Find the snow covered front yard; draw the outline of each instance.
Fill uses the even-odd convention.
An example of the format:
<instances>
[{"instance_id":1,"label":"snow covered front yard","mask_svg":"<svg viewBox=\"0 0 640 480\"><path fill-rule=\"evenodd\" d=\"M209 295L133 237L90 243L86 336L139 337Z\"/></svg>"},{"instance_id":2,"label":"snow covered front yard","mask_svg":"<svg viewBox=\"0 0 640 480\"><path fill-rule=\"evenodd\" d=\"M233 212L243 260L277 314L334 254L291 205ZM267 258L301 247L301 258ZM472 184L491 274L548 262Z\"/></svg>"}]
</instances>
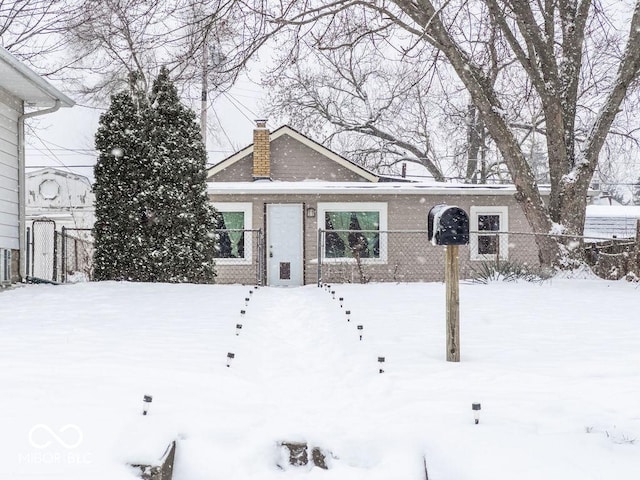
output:
<instances>
[{"instance_id":1,"label":"snow covered front yard","mask_svg":"<svg viewBox=\"0 0 640 480\"><path fill-rule=\"evenodd\" d=\"M174 480L261 480L284 479L369 480L424 480L423 455L427 461L429 480L638 479L640 474L640 287L629 283L575 278L538 284L521 283L461 284L461 363L445 362L444 284L407 284L335 285L336 292L346 300L343 308L325 290L312 286L291 289L261 288L249 296L249 287L119 283L111 282L56 286L34 285L0 293L0 479L111 480L137 478L128 464L158 458L171 440L178 440ZM315 467L277 468L284 462L281 441L301 441L333 453L328 472ZM141 415L144 394L154 395L148 417ZM474 425L471 403L482 403L480 424ZM379 374L378 356L385 356L384 373ZM226 366L228 352L236 354L230 368ZM363 325L363 340L359 342L357 325ZM236 323L244 326L236 337Z\"/></svg>"}]
</instances>

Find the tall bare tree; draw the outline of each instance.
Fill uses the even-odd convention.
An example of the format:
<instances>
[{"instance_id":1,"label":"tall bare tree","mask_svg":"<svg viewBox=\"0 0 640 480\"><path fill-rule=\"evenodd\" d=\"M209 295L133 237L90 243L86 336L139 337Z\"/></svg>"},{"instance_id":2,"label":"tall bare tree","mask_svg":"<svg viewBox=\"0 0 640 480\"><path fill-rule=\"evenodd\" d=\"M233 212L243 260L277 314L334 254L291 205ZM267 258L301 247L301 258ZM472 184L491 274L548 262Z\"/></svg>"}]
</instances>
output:
<instances>
[{"instance_id":1,"label":"tall bare tree","mask_svg":"<svg viewBox=\"0 0 640 480\"><path fill-rule=\"evenodd\" d=\"M275 23L310 28L347 10L366 11L381 22L392 22L412 37L413 45L407 45L410 50L426 43L439 51L446 58L482 116L484 124L500 152L517 190L516 196L534 232L579 234L583 231L587 191L605 141L631 90L637 87L640 70L640 0L628 5L617 2L612 6L593 0L540 0L529 2L517 0L419 0L337 0L330 3L310 0L304 3L290 2L275 11L263 11ZM509 120L510 108L531 108L538 105L541 122L536 128L544 131L551 186L550 196L544 199L522 147L521 130ZM487 38L477 26L479 21L490 21L509 49L510 65L503 69L498 82L493 82L477 48L478 41L486 42ZM543 264L563 264L567 257L561 244L545 236L538 236L539 255ZM366 22L361 26L363 32L372 30Z\"/></svg>"},{"instance_id":2,"label":"tall bare tree","mask_svg":"<svg viewBox=\"0 0 640 480\"><path fill-rule=\"evenodd\" d=\"M72 25L77 22L78 4L77 0L0 0L0 45L22 60L37 68L40 74L45 75L59 73L60 64L52 58L59 57L67 46L66 29L68 25Z\"/></svg>"}]
</instances>

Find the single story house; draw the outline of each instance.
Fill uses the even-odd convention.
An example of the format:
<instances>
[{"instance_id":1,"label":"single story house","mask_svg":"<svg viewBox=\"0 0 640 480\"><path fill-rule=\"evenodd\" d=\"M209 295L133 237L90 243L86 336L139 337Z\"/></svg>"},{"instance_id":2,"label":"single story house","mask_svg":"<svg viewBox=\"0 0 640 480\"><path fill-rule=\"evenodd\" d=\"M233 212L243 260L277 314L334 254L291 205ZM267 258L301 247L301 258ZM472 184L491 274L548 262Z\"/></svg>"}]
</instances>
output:
<instances>
[{"instance_id":1,"label":"single story house","mask_svg":"<svg viewBox=\"0 0 640 480\"><path fill-rule=\"evenodd\" d=\"M439 281L444 279L444 247L433 246L427 237L427 216L433 206L444 203L462 208L470 215L471 244L460 248L461 278L468 277L472 269L487 261L508 260L537 263L538 257L535 241L523 212L514 197L515 189L512 185L472 185L397 181L376 174L350 161L288 126L283 126L272 132L267 129L265 121L258 121L252 144L218 163L208 170L208 193L224 222L218 256L218 282L247 283L255 281L274 286L292 286L325 282L394 281Z\"/></svg>"},{"instance_id":2,"label":"single story house","mask_svg":"<svg viewBox=\"0 0 640 480\"><path fill-rule=\"evenodd\" d=\"M24 124L27 119L56 111L61 107L70 107L74 105L73 101L14 57L6 50L0 47L0 286L19 281L25 277L26 246L25 229L25 133Z\"/></svg>"}]
</instances>

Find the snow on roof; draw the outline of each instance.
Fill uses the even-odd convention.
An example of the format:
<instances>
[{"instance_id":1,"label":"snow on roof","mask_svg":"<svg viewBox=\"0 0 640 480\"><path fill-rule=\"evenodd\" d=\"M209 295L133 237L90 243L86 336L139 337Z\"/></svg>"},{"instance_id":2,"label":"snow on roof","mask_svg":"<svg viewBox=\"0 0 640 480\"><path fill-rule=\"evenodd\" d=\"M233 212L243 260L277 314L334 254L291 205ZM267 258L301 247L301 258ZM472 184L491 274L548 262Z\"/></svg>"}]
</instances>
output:
<instances>
[{"instance_id":1,"label":"snow on roof","mask_svg":"<svg viewBox=\"0 0 640 480\"><path fill-rule=\"evenodd\" d=\"M18 98L35 106L48 106L53 105L58 102L65 107L72 107L75 103L74 101L61 92L45 79L41 77L20 61L4 48L0 47L0 86Z\"/></svg>"},{"instance_id":2,"label":"snow on roof","mask_svg":"<svg viewBox=\"0 0 640 480\"><path fill-rule=\"evenodd\" d=\"M260 181L256 182L208 182L208 194L241 194L245 193L258 194L401 194L436 195L512 195L516 192L514 185L486 185L451 183L430 183L386 182L375 183L361 182L333 182L313 181L295 182Z\"/></svg>"}]
</instances>

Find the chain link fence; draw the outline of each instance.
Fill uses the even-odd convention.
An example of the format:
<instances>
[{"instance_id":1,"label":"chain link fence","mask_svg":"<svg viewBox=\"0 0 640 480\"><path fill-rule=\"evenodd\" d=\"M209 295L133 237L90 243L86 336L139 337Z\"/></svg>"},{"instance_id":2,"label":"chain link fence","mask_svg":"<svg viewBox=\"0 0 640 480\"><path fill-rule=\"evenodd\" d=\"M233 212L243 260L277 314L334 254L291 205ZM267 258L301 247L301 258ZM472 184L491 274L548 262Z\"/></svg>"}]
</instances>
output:
<instances>
[{"instance_id":1,"label":"chain link fence","mask_svg":"<svg viewBox=\"0 0 640 480\"><path fill-rule=\"evenodd\" d=\"M60 239L61 265L60 269L61 275L60 281L64 283L71 282L88 281L93 278L93 256L94 250L93 239L90 228L67 228L63 226L61 230Z\"/></svg>"},{"instance_id":2,"label":"chain link fence","mask_svg":"<svg viewBox=\"0 0 640 480\"><path fill-rule=\"evenodd\" d=\"M444 267L445 247L432 245L426 230L399 231L380 231L318 230L317 283L417 282L444 281L445 275ZM605 239L513 232L470 231L470 243L459 247L460 279L473 279L486 275L488 271L538 275L542 277L551 273L541 267L537 236L553 237L565 245L568 250L584 249L584 259L594 273L603 278L620 278L632 272L640 272L640 248L634 239Z\"/></svg>"},{"instance_id":3,"label":"chain link fence","mask_svg":"<svg viewBox=\"0 0 640 480\"><path fill-rule=\"evenodd\" d=\"M217 240L216 265L216 283L229 284L263 285L265 273L264 235L261 229L248 230L230 229L219 229L214 231Z\"/></svg>"}]
</instances>

